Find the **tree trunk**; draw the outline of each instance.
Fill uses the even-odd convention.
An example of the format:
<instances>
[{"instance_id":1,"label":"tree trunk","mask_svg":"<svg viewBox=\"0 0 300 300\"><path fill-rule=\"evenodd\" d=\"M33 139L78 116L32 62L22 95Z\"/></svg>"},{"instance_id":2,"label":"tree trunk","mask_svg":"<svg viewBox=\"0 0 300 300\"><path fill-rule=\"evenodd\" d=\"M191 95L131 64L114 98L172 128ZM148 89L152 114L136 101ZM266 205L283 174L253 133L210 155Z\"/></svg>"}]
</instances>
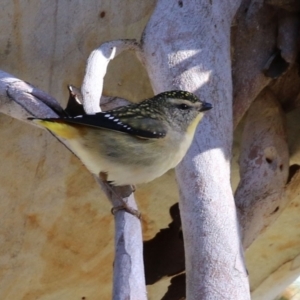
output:
<instances>
[{"instance_id":1,"label":"tree trunk","mask_svg":"<svg viewBox=\"0 0 300 300\"><path fill-rule=\"evenodd\" d=\"M232 88L230 50L230 25L240 1L176 1L171 4L166 0L160 0L144 32L143 41L143 52L142 60L147 69L155 93L175 89L187 90L195 93L203 100L213 104L213 110L205 116L198 128L193 145L183 161L177 168L177 177L181 195L180 207L185 247L187 282L187 299L250 299L247 273L244 264L234 201L230 184L230 164L232 140Z\"/></svg>"}]
</instances>

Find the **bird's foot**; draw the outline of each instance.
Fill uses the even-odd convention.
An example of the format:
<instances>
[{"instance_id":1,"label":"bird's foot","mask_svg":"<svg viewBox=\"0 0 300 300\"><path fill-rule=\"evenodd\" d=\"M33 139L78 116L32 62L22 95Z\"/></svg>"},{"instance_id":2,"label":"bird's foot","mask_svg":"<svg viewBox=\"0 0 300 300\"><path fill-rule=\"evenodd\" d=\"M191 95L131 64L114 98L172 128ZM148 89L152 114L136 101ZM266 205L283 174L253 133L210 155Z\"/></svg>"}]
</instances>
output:
<instances>
[{"instance_id":1,"label":"bird's foot","mask_svg":"<svg viewBox=\"0 0 300 300\"><path fill-rule=\"evenodd\" d=\"M123 210L135 216L139 219L141 219L141 213L137 210L129 206L124 202L124 204L119 206L114 207L111 209L111 213L114 215L119 211Z\"/></svg>"},{"instance_id":2,"label":"bird's foot","mask_svg":"<svg viewBox=\"0 0 300 300\"><path fill-rule=\"evenodd\" d=\"M131 207L127 204L126 198L130 196L131 194L135 192L135 187L134 185L126 186L113 187L109 181L107 181L108 175L104 172L100 172L99 175L100 179L105 183L106 183L106 186L115 197L118 198L121 203L121 205L113 207L111 211L113 215L119 211L123 210L135 216L139 219L141 219L141 213L137 210Z\"/></svg>"}]
</instances>

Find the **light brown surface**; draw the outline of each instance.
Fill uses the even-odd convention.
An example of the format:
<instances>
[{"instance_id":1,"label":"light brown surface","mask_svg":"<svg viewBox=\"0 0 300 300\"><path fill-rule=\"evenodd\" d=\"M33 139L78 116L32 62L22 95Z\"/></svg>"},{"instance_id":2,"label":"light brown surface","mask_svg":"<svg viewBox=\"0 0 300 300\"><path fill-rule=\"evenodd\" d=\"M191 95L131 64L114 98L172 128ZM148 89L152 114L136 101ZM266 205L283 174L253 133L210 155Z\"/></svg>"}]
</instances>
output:
<instances>
[{"instance_id":1,"label":"light brown surface","mask_svg":"<svg viewBox=\"0 0 300 300\"><path fill-rule=\"evenodd\" d=\"M113 257L113 219L110 213L110 206L91 176L77 159L48 133L0 114L0 155L1 159L0 178L0 300L31 299L51 300L62 299L110 299ZM91 51L105 41L118 38L138 38L152 11L155 1L137 1L123 0L90 2L88 6L85 1L13 1L3 0L1 4L0 33L1 40L0 51L1 69L36 85L58 99L65 106L67 99L67 84L81 85L86 59ZM298 270L299 263L286 265L297 260L300 253L299 218L298 208L293 207L298 201L296 197L270 229L264 232L261 236L249 249L246 255L254 298L267 300L266 293L292 270ZM170 223L169 208L178 198L173 171L150 184L137 187L136 197L143 216L144 237L149 240L158 231ZM109 66L104 87L105 94L122 96L130 100L137 100L153 95L146 73L132 53L125 53L116 58ZM149 288L149 299L160 299L169 280L163 278L163 282ZM298 131L291 132L293 161L298 163L299 149L297 142ZM238 181L237 164L233 162L233 184ZM291 117L291 123L296 129L299 111ZM239 135L234 145L238 146ZM238 156L236 149L233 158Z\"/></svg>"}]
</instances>

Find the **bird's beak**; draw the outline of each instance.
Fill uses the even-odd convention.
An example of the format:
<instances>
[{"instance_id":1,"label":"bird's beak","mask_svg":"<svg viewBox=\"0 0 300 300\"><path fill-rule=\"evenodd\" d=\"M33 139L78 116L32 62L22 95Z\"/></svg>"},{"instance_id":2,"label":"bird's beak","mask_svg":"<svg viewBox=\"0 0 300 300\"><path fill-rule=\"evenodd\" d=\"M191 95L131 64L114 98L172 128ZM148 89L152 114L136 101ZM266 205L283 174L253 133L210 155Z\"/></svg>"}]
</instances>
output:
<instances>
[{"instance_id":1,"label":"bird's beak","mask_svg":"<svg viewBox=\"0 0 300 300\"><path fill-rule=\"evenodd\" d=\"M210 103L204 102L203 101L201 108L200 107L200 112L206 111L212 109L212 105Z\"/></svg>"}]
</instances>

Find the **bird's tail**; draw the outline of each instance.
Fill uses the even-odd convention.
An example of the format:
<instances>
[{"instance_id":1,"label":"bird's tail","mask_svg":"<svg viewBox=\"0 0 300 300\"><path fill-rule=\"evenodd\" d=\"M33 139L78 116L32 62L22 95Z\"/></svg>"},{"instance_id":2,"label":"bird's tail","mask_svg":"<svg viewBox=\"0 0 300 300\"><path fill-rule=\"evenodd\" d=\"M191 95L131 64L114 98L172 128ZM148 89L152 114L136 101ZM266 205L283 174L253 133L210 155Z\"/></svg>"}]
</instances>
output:
<instances>
[{"instance_id":1,"label":"bird's tail","mask_svg":"<svg viewBox=\"0 0 300 300\"><path fill-rule=\"evenodd\" d=\"M72 139L77 137L79 133L80 129L72 124L68 123L61 119L54 119L56 118L47 119L29 118L29 120L31 120L37 124L44 127L48 129L56 135L62 138L67 139Z\"/></svg>"}]
</instances>

